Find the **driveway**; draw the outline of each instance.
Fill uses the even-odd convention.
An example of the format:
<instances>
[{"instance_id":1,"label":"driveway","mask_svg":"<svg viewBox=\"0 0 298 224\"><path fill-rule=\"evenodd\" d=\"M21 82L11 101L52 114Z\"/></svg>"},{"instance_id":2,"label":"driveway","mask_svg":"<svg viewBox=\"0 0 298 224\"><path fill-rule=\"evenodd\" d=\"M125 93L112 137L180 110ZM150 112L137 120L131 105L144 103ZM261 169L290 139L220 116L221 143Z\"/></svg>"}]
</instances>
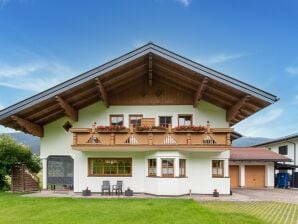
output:
<instances>
[{"instance_id":1,"label":"driveway","mask_svg":"<svg viewBox=\"0 0 298 224\"><path fill-rule=\"evenodd\" d=\"M266 201L285 202L298 204L298 189L294 190L295 189L234 189L232 190L233 194L232 196L228 195L222 195L218 198L215 198L209 195L193 195L193 199L200 201L209 201L213 200L220 201Z\"/></svg>"}]
</instances>

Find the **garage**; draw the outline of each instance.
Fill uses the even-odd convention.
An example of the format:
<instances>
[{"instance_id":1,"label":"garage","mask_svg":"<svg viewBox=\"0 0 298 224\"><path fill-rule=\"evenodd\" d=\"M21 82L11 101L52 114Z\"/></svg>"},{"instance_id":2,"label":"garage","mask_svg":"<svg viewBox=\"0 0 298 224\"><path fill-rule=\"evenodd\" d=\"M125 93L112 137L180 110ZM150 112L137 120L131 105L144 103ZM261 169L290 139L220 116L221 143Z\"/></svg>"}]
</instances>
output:
<instances>
[{"instance_id":1,"label":"garage","mask_svg":"<svg viewBox=\"0 0 298 224\"><path fill-rule=\"evenodd\" d=\"M230 180L231 188L235 188L239 187L240 183L239 185L239 165L230 165L229 168L229 172Z\"/></svg>"},{"instance_id":2,"label":"garage","mask_svg":"<svg viewBox=\"0 0 298 224\"><path fill-rule=\"evenodd\" d=\"M246 165L245 168L245 186L249 188L261 188L265 187L265 166L263 165Z\"/></svg>"},{"instance_id":3,"label":"garage","mask_svg":"<svg viewBox=\"0 0 298 224\"><path fill-rule=\"evenodd\" d=\"M232 147L230 153L229 167L230 183L231 188L243 187L246 188L257 188L274 187L274 163L279 162L287 162L291 161L288 157L278 154L269 150L265 148L247 147Z\"/></svg>"}]
</instances>

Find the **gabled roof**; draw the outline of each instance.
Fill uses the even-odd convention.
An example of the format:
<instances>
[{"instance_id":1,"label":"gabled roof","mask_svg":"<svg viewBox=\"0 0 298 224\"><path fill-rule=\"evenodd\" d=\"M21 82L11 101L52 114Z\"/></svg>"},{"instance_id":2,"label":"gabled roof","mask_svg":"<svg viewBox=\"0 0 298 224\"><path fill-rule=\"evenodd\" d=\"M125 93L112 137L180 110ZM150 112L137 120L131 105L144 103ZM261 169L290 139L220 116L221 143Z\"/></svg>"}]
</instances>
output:
<instances>
[{"instance_id":1,"label":"gabled roof","mask_svg":"<svg viewBox=\"0 0 298 224\"><path fill-rule=\"evenodd\" d=\"M190 101L195 107L199 100L203 99L227 110L227 120L233 125L249 116L259 110L273 103L279 99L276 96L233 78L211 69L163 48L150 42L145 45L113 60L40 93L6 108L0 111L0 124L19 130L32 133L25 127L31 126L35 131L40 132L43 125L51 122L65 115L72 117L75 121L77 116L76 111L97 101L103 100L106 106L113 105L120 105L119 96L117 101L115 96L118 96L125 92L134 85L139 85L149 79L149 83L144 86L152 85L152 80L185 93Z\"/></svg>"},{"instance_id":2,"label":"gabled roof","mask_svg":"<svg viewBox=\"0 0 298 224\"><path fill-rule=\"evenodd\" d=\"M265 161L278 162L280 161L285 162L289 161L288 162L292 161L291 159L287 157L274 152L269 150L265 148L249 147L242 147L244 148L238 147L232 147L230 153L230 161Z\"/></svg>"},{"instance_id":3,"label":"gabled roof","mask_svg":"<svg viewBox=\"0 0 298 224\"><path fill-rule=\"evenodd\" d=\"M285 142L293 140L298 139L298 133L296 133L294 134L289 135L282 137L278 138L262 143L254 146L264 146L276 143Z\"/></svg>"}]
</instances>

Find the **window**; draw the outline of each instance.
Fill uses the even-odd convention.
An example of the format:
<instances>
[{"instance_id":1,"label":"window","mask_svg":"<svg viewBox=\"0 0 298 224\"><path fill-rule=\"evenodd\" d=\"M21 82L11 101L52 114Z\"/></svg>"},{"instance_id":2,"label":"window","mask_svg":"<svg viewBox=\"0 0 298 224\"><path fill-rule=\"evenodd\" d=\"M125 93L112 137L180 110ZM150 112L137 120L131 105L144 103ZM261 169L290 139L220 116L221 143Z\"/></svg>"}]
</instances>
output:
<instances>
[{"instance_id":1,"label":"window","mask_svg":"<svg viewBox=\"0 0 298 224\"><path fill-rule=\"evenodd\" d=\"M174 177L174 159L162 159L162 177Z\"/></svg>"},{"instance_id":2,"label":"window","mask_svg":"<svg viewBox=\"0 0 298 224\"><path fill-rule=\"evenodd\" d=\"M141 121L143 117L143 115L130 115L129 118L130 121L129 121L131 125L132 123L133 127L141 126Z\"/></svg>"},{"instance_id":3,"label":"window","mask_svg":"<svg viewBox=\"0 0 298 224\"><path fill-rule=\"evenodd\" d=\"M212 177L223 177L224 175L224 161L222 160L212 160Z\"/></svg>"},{"instance_id":4,"label":"window","mask_svg":"<svg viewBox=\"0 0 298 224\"><path fill-rule=\"evenodd\" d=\"M178 126L191 126L192 124L192 115L178 115Z\"/></svg>"},{"instance_id":5,"label":"window","mask_svg":"<svg viewBox=\"0 0 298 224\"><path fill-rule=\"evenodd\" d=\"M159 119L159 125L163 127L168 127L169 124L172 124L172 117L170 116L160 116Z\"/></svg>"},{"instance_id":6,"label":"window","mask_svg":"<svg viewBox=\"0 0 298 224\"><path fill-rule=\"evenodd\" d=\"M72 129L72 124L68 121L66 122L65 122L63 126L64 130L68 132L71 127Z\"/></svg>"},{"instance_id":7,"label":"window","mask_svg":"<svg viewBox=\"0 0 298 224\"><path fill-rule=\"evenodd\" d=\"M148 162L148 176L156 176L156 159L149 159Z\"/></svg>"},{"instance_id":8,"label":"window","mask_svg":"<svg viewBox=\"0 0 298 224\"><path fill-rule=\"evenodd\" d=\"M123 126L124 119L123 115L110 115L110 125L117 126Z\"/></svg>"},{"instance_id":9,"label":"window","mask_svg":"<svg viewBox=\"0 0 298 224\"><path fill-rule=\"evenodd\" d=\"M88 164L89 176L131 176L132 172L132 159L130 158L117 159L95 158L89 158L88 160Z\"/></svg>"},{"instance_id":10,"label":"window","mask_svg":"<svg viewBox=\"0 0 298 224\"><path fill-rule=\"evenodd\" d=\"M279 154L284 155L288 155L288 146L286 145L282 146L280 146L279 149Z\"/></svg>"},{"instance_id":11,"label":"window","mask_svg":"<svg viewBox=\"0 0 298 224\"><path fill-rule=\"evenodd\" d=\"M181 177L185 177L186 175L186 160L184 159L180 159L179 162L179 176Z\"/></svg>"}]
</instances>

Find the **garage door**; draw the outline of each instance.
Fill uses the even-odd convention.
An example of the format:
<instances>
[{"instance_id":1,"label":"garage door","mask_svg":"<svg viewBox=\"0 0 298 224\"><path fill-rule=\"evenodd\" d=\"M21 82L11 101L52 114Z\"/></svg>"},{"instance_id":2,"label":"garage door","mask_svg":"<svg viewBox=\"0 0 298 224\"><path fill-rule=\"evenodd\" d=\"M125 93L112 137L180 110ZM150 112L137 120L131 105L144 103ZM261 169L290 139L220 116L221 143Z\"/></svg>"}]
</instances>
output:
<instances>
[{"instance_id":1,"label":"garage door","mask_svg":"<svg viewBox=\"0 0 298 224\"><path fill-rule=\"evenodd\" d=\"M263 165L248 165L246 166L245 167L245 185L246 187L257 188L261 188L265 186L265 166Z\"/></svg>"},{"instance_id":2,"label":"garage door","mask_svg":"<svg viewBox=\"0 0 298 224\"><path fill-rule=\"evenodd\" d=\"M229 174L230 178L231 188L234 188L239 187L239 166L237 165L230 165L229 168Z\"/></svg>"}]
</instances>

